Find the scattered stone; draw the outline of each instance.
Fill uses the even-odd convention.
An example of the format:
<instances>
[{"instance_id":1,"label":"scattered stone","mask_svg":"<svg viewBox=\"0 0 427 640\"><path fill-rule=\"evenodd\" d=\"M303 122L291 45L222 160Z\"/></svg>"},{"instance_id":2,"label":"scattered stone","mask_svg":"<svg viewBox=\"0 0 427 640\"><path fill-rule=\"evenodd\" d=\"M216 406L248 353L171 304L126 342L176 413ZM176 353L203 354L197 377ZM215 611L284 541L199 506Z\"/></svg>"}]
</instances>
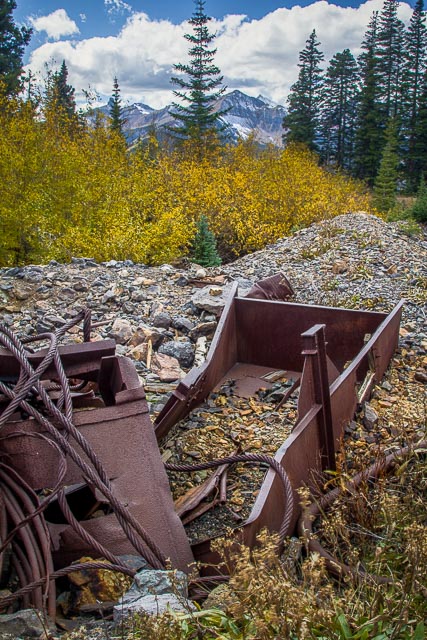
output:
<instances>
[{"instance_id":1,"label":"scattered stone","mask_svg":"<svg viewBox=\"0 0 427 640\"><path fill-rule=\"evenodd\" d=\"M132 585L114 608L114 620L116 624L124 618L139 612L144 612L150 615L159 615L169 609L188 612L195 609L194 605L188 599L188 585L187 576L180 571L143 570L136 574Z\"/></svg>"},{"instance_id":2,"label":"scattered stone","mask_svg":"<svg viewBox=\"0 0 427 640\"><path fill-rule=\"evenodd\" d=\"M42 613L33 609L24 609L12 614L0 615L0 637L4 640L35 638L40 639L45 637L46 624L44 622Z\"/></svg>"},{"instance_id":3,"label":"scattered stone","mask_svg":"<svg viewBox=\"0 0 427 640\"><path fill-rule=\"evenodd\" d=\"M115 340L119 344L126 344L130 340L134 333L134 329L129 321L121 318L117 318L114 322L111 330L109 333L109 337Z\"/></svg>"},{"instance_id":4,"label":"scattered stone","mask_svg":"<svg viewBox=\"0 0 427 640\"><path fill-rule=\"evenodd\" d=\"M164 337L162 333L156 329L151 327L145 326L139 326L137 330L132 335L128 343L132 346L137 346L142 343L150 341L154 349L155 348L160 345Z\"/></svg>"},{"instance_id":5,"label":"scattered stone","mask_svg":"<svg viewBox=\"0 0 427 640\"><path fill-rule=\"evenodd\" d=\"M158 375L159 379L163 382L172 382L181 379L185 374L180 367L179 362L176 358L161 353L157 353L153 355L151 363L151 370Z\"/></svg>"},{"instance_id":6,"label":"scattered stone","mask_svg":"<svg viewBox=\"0 0 427 640\"><path fill-rule=\"evenodd\" d=\"M414 378L415 380L424 384L427 384L427 374L424 372L420 371L416 371L414 375Z\"/></svg>"},{"instance_id":7,"label":"scattered stone","mask_svg":"<svg viewBox=\"0 0 427 640\"><path fill-rule=\"evenodd\" d=\"M190 338L195 342L199 337L204 336L208 336L212 335L215 331L217 326L217 321L211 321L209 322L204 322L197 325L190 331Z\"/></svg>"},{"instance_id":8,"label":"scattered stone","mask_svg":"<svg viewBox=\"0 0 427 640\"><path fill-rule=\"evenodd\" d=\"M231 289L231 285L226 285L223 287L214 287L208 286L197 290L193 295L191 300L195 306L199 309L205 310L218 315L222 312Z\"/></svg>"},{"instance_id":9,"label":"scattered stone","mask_svg":"<svg viewBox=\"0 0 427 640\"><path fill-rule=\"evenodd\" d=\"M378 414L368 402L364 402L364 412L363 423L366 429L370 430L374 429L378 421Z\"/></svg>"},{"instance_id":10,"label":"scattered stone","mask_svg":"<svg viewBox=\"0 0 427 640\"><path fill-rule=\"evenodd\" d=\"M169 313L165 312L158 312L160 313L156 313L151 319L151 322L154 327L161 328L169 329L172 323L172 319Z\"/></svg>"},{"instance_id":11,"label":"scattered stone","mask_svg":"<svg viewBox=\"0 0 427 640\"><path fill-rule=\"evenodd\" d=\"M192 345L189 341L171 341L161 345L159 349L159 353L174 357L178 360L180 365L185 368L189 368L193 365L194 359L194 349Z\"/></svg>"},{"instance_id":12,"label":"scattered stone","mask_svg":"<svg viewBox=\"0 0 427 640\"><path fill-rule=\"evenodd\" d=\"M194 323L188 319L184 317L180 316L173 318L172 325L173 328L184 334L187 334L191 332L191 331L194 327Z\"/></svg>"}]
</instances>

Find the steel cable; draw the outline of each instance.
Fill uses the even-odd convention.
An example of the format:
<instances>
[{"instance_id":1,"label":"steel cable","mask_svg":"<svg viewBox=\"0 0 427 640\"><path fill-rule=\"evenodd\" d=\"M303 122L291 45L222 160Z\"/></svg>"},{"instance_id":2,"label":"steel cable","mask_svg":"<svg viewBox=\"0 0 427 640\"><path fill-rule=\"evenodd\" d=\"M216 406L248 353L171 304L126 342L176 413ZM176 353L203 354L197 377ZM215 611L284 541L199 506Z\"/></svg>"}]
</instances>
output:
<instances>
[{"instance_id":1,"label":"steel cable","mask_svg":"<svg viewBox=\"0 0 427 640\"><path fill-rule=\"evenodd\" d=\"M247 454L238 454L207 462L193 465L165 464L165 468L171 471L180 472L189 472L214 468L226 464L231 464L240 462L258 464L263 463L269 465L279 476L283 484L285 495L285 511L279 531L279 545L282 546L285 538L289 533L289 528L292 521L294 506L293 490L288 475L281 465L273 458L267 455L245 453Z\"/></svg>"}]
</instances>

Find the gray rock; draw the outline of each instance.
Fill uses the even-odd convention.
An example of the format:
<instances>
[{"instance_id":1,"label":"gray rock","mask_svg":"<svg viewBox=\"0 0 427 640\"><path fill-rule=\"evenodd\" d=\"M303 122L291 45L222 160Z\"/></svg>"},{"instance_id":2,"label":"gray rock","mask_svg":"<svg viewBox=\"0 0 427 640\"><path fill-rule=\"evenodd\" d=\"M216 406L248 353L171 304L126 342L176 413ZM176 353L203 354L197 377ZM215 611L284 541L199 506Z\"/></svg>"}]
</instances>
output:
<instances>
[{"instance_id":1,"label":"gray rock","mask_svg":"<svg viewBox=\"0 0 427 640\"><path fill-rule=\"evenodd\" d=\"M116 318L113 324L112 328L109 333L109 337L113 339L119 344L126 344L130 339L134 333L134 329L129 321L125 319L121 318Z\"/></svg>"},{"instance_id":2,"label":"gray rock","mask_svg":"<svg viewBox=\"0 0 427 640\"><path fill-rule=\"evenodd\" d=\"M145 613L149 615L160 615L168 610L178 611L187 613L190 611L195 610L195 606L188 600L180 598L172 593L157 595L149 595L138 599L132 602L125 604L119 604L114 607L114 620L115 624L120 623L124 618L138 614Z\"/></svg>"},{"instance_id":3,"label":"gray rock","mask_svg":"<svg viewBox=\"0 0 427 640\"><path fill-rule=\"evenodd\" d=\"M45 630L46 626L43 621L43 614L33 609L24 609L12 614L0 615L0 636L3 640L25 638L42 638L45 634Z\"/></svg>"},{"instance_id":4,"label":"gray rock","mask_svg":"<svg viewBox=\"0 0 427 640\"><path fill-rule=\"evenodd\" d=\"M183 316L180 316L173 318L172 325L173 327L182 333L187 334L193 329L194 325L195 324Z\"/></svg>"},{"instance_id":5,"label":"gray rock","mask_svg":"<svg viewBox=\"0 0 427 640\"><path fill-rule=\"evenodd\" d=\"M188 596L188 580L186 574L178 570L173 571L159 570L141 570L135 575L133 584L128 591L121 599L125 602L130 602L137 598L143 597L147 595L157 595L170 593L174 593L185 598Z\"/></svg>"},{"instance_id":6,"label":"gray rock","mask_svg":"<svg viewBox=\"0 0 427 640\"><path fill-rule=\"evenodd\" d=\"M377 423L379 418L378 414L376 412L371 405L367 402L365 402L364 407L364 412L363 423L366 429L373 430Z\"/></svg>"},{"instance_id":7,"label":"gray rock","mask_svg":"<svg viewBox=\"0 0 427 640\"><path fill-rule=\"evenodd\" d=\"M189 368L193 365L195 355L194 353L194 349L191 343L187 341L171 341L160 345L159 352L173 357L177 359L182 367Z\"/></svg>"},{"instance_id":8,"label":"gray rock","mask_svg":"<svg viewBox=\"0 0 427 640\"><path fill-rule=\"evenodd\" d=\"M201 323L194 327L190 333L190 338L195 341L198 338L202 336L207 336L213 333L217 326L217 321L212 321L210 322L205 322Z\"/></svg>"},{"instance_id":9,"label":"gray rock","mask_svg":"<svg viewBox=\"0 0 427 640\"><path fill-rule=\"evenodd\" d=\"M231 284L221 287L211 285L198 290L193 294L192 299L193 304L198 308L216 314L214 315L219 315L222 311L228 298L231 288Z\"/></svg>"},{"instance_id":10,"label":"gray rock","mask_svg":"<svg viewBox=\"0 0 427 640\"><path fill-rule=\"evenodd\" d=\"M169 313L165 312L158 312L151 318L151 322L154 327L161 328L169 329L172 323L172 319Z\"/></svg>"},{"instance_id":11,"label":"gray rock","mask_svg":"<svg viewBox=\"0 0 427 640\"><path fill-rule=\"evenodd\" d=\"M188 580L186 574L180 571L142 570L136 574L132 585L114 608L114 621L117 623L127 616L144 612L150 615L157 615L164 612L169 608L180 611L187 611L195 607L187 600L188 594Z\"/></svg>"}]
</instances>

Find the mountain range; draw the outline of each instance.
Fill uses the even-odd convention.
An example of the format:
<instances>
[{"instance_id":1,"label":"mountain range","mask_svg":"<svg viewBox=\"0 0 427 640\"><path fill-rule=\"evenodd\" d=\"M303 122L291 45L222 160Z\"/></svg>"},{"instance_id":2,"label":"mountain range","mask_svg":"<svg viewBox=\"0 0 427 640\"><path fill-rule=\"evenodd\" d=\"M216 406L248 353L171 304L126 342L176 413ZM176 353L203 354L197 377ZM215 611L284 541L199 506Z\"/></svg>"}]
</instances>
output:
<instances>
[{"instance_id":1,"label":"mountain range","mask_svg":"<svg viewBox=\"0 0 427 640\"><path fill-rule=\"evenodd\" d=\"M245 139L252 133L257 142L262 145L271 144L281 147L283 130L282 123L286 111L284 106L272 103L269 99L260 95L256 98L249 96L238 90L234 90L220 98L215 105L215 111L227 110L226 114L221 117L221 123L227 125L227 135L234 141ZM143 103L136 103L123 107L124 131L128 144L132 145L138 140L142 140L148 136L153 127L160 135L175 122L171 114L174 106L170 105L157 110ZM95 110L108 116L110 103Z\"/></svg>"}]
</instances>

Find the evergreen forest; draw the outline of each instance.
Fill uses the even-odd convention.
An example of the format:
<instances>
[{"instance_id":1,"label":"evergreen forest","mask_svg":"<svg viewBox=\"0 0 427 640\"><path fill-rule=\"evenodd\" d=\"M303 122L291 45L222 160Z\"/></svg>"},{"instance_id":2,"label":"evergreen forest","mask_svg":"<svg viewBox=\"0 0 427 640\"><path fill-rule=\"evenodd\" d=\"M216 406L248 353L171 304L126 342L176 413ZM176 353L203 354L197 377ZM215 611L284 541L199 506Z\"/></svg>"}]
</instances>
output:
<instances>
[{"instance_id":1,"label":"evergreen forest","mask_svg":"<svg viewBox=\"0 0 427 640\"><path fill-rule=\"evenodd\" d=\"M171 60L175 75L171 79L177 101L173 106L174 123L166 138L159 138L154 128L149 137L128 149L123 131L125 125L118 77L113 77L109 116L105 118L98 113L91 118L76 106L75 89L69 84L67 61L48 71L41 87L30 73L23 77L23 53L31 38L31 30L14 24L15 0L8 0L0 5L0 175L3 186L0 207L0 266L45 262L53 259L65 262L78 255L90 256L99 261L115 258L157 264L192 255L202 228L215 247L214 263L239 257L315 221L358 210L390 215L402 214L401 196L409 196L417 220L425 221L425 173L427 150L427 34L422 0L417 0L410 23L406 29L397 16L397 0L385 0L382 11L372 15L362 46L363 52L357 61L348 49L334 55L325 70L322 66L324 57L314 29L299 56L299 73L288 98L288 113L283 121L285 148L261 147L251 138L234 145L229 144L221 116L225 113L214 109L215 103L226 89L219 68L215 66L214 34L210 32L203 0L197 0L187 36L189 60L184 64Z\"/></svg>"}]
</instances>

